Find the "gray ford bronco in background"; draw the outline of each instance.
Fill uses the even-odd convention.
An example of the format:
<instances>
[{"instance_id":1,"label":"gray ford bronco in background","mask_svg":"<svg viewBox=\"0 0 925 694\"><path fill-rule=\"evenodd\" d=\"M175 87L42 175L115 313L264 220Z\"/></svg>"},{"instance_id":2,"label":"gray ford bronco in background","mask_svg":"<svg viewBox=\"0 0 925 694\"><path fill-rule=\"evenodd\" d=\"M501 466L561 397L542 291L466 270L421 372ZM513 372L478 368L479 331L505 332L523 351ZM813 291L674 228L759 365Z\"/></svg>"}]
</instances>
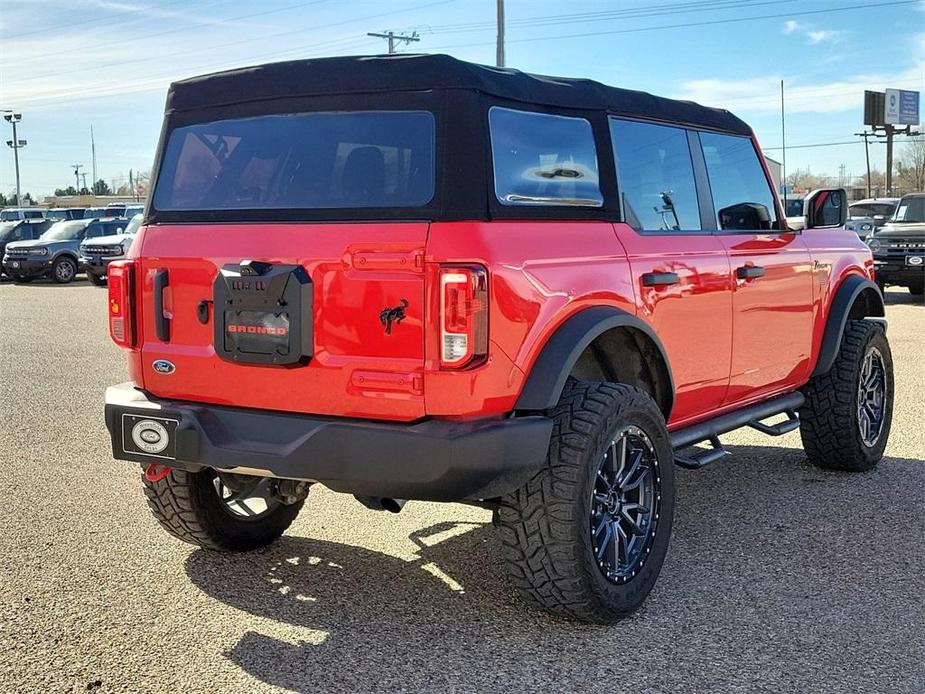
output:
<instances>
[{"instance_id":1,"label":"gray ford bronco in background","mask_svg":"<svg viewBox=\"0 0 925 694\"><path fill-rule=\"evenodd\" d=\"M78 248L83 239L103 237L120 233L126 228L128 221L123 219L84 219L58 222L53 225L37 239L30 241L21 241L7 244L2 262L3 271L12 277L15 281L25 283L40 278L51 276L55 282L63 284L71 283L79 271Z\"/></svg>"},{"instance_id":2,"label":"gray ford bronco in background","mask_svg":"<svg viewBox=\"0 0 925 694\"><path fill-rule=\"evenodd\" d=\"M96 286L101 286L105 283L108 264L114 261L124 259L142 222L143 215L139 213L132 217L123 231L110 236L96 237L87 237L79 246L79 269L84 271L90 283Z\"/></svg>"}]
</instances>

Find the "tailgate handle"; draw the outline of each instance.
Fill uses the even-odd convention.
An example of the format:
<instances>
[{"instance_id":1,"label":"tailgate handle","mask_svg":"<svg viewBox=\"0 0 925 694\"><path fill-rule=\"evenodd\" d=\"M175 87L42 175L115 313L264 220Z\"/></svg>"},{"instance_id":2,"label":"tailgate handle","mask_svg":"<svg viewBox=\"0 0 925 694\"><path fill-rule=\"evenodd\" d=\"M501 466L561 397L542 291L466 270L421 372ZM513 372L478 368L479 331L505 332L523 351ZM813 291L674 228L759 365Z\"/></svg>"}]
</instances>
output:
<instances>
[{"instance_id":1,"label":"tailgate handle","mask_svg":"<svg viewBox=\"0 0 925 694\"><path fill-rule=\"evenodd\" d=\"M161 269L155 272L153 279L155 332L158 339L164 342L170 341L170 322L164 313L164 291L169 283L168 269Z\"/></svg>"}]
</instances>

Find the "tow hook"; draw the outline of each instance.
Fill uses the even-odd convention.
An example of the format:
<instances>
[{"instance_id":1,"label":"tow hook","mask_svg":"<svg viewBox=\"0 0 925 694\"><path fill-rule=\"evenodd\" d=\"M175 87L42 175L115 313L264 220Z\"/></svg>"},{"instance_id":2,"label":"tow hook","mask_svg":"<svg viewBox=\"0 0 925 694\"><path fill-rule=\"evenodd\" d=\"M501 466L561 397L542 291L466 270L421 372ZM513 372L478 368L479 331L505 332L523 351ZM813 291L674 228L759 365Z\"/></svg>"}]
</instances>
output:
<instances>
[{"instance_id":1,"label":"tow hook","mask_svg":"<svg viewBox=\"0 0 925 694\"><path fill-rule=\"evenodd\" d=\"M147 481L151 483L155 483L160 481L167 477L171 470L169 466L158 464L150 464L145 468L144 476Z\"/></svg>"}]
</instances>

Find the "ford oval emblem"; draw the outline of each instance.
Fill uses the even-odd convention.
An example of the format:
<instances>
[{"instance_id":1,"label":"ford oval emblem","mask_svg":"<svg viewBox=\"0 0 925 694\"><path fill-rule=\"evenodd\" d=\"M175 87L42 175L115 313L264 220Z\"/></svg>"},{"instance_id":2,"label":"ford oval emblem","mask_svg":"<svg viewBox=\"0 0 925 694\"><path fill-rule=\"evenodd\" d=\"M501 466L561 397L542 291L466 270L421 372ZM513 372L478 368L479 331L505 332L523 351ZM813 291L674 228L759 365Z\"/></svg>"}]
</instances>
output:
<instances>
[{"instance_id":1,"label":"ford oval emblem","mask_svg":"<svg viewBox=\"0 0 925 694\"><path fill-rule=\"evenodd\" d=\"M162 359L153 361L152 366L157 373L168 375L174 373L176 367L172 362Z\"/></svg>"}]
</instances>

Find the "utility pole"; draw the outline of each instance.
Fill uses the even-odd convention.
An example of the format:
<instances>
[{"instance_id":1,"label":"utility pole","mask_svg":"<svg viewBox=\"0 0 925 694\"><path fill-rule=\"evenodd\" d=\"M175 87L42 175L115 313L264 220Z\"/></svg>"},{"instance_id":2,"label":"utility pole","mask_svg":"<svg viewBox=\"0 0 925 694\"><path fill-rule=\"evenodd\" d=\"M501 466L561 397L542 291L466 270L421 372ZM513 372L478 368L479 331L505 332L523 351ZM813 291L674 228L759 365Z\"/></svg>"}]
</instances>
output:
<instances>
[{"instance_id":1,"label":"utility pole","mask_svg":"<svg viewBox=\"0 0 925 694\"><path fill-rule=\"evenodd\" d=\"M80 175L79 170L85 166L81 164L73 164L72 166L74 170L76 189L78 196L80 193L81 188L80 183Z\"/></svg>"},{"instance_id":2,"label":"utility pole","mask_svg":"<svg viewBox=\"0 0 925 694\"><path fill-rule=\"evenodd\" d=\"M871 174L869 152L869 137L874 134L866 131L859 133L855 133L855 136L860 136L864 138L866 163L867 177L867 188L868 198L871 198Z\"/></svg>"},{"instance_id":3,"label":"utility pole","mask_svg":"<svg viewBox=\"0 0 925 694\"><path fill-rule=\"evenodd\" d=\"M92 180L94 184L97 180L97 166L95 148L95 143L92 123L90 127L91 135L91 150Z\"/></svg>"},{"instance_id":4,"label":"utility pole","mask_svg":"<svg viewBox=\"0 0 925 694\"><path fill-rule=\"evenodd\" d=\"M497 10L497 31L496 54L496 67L505 67L505 28L504 5L504 0L496 0Z\"/></svg>"},{"instance_id":5,"label":"utility pole","mask_svg":"<svg viewBox=\"0 0 925 694\"><path fill-rule=\"evenodd\" d=\"M80 175L83 185L83 189L84 189L88 190L89 194L93 194L92 190L90 190L87 186L86 181L88 173L84 172L80 174Z\"/></svg>"},{"instance_id":6,"label":"utility pole","mask_svg":"<svg viewBox=\"0 0 925 694\"><path fill-rule=\"evenodd\" d=\"M133 200L137 200L135 188L133 180L133 170L130 168L128 176L129 189L130 189Z\"/></svg>"},{"instance_id":7,"label":"utility pole","mask_svg":"<svg viewBox=\"0 0 925 694\"><path fill-rule=\"evenodd\" d=\"M786 216L787 204L787 189L786 166L786 149L785 126L785 113L784 90L784 80L781 80L781 118L782 140L782 164L783 196L783 205Z\"/></svg>"},{"instance_id":8,"label":"utility pole","mask_svg":"<svg viewBox=\"0 0 925 694\"><path fill-rule=\"evenodd\" d=\"M16 197L18 206L22 206L19 163L18 158L18 150L28 144L25 139L20 140L17 136L17 123L20 122L22 117L20 113L9 112L4 115L4 119L12 125L13 139L7 141L8 146L12 148L14 152L14 159L16 186Z\"/></svg>"},{"instance_id":9,"label":"utility pole","mask_svg":"<svg viewBox=\"0 0 925 694\"><path fill-rule=\"evenodd\" d=\"M402 33L397 34L393 31L386 31L388 32L380 33L368 32L367 36L379 38L383 38L388 40L388 54L393 54L396 52L395 47L396 42L404 42L409 44L413 42L419 42L420 39L416 31L409 35Z\"/></svg>"}]
</instances>

